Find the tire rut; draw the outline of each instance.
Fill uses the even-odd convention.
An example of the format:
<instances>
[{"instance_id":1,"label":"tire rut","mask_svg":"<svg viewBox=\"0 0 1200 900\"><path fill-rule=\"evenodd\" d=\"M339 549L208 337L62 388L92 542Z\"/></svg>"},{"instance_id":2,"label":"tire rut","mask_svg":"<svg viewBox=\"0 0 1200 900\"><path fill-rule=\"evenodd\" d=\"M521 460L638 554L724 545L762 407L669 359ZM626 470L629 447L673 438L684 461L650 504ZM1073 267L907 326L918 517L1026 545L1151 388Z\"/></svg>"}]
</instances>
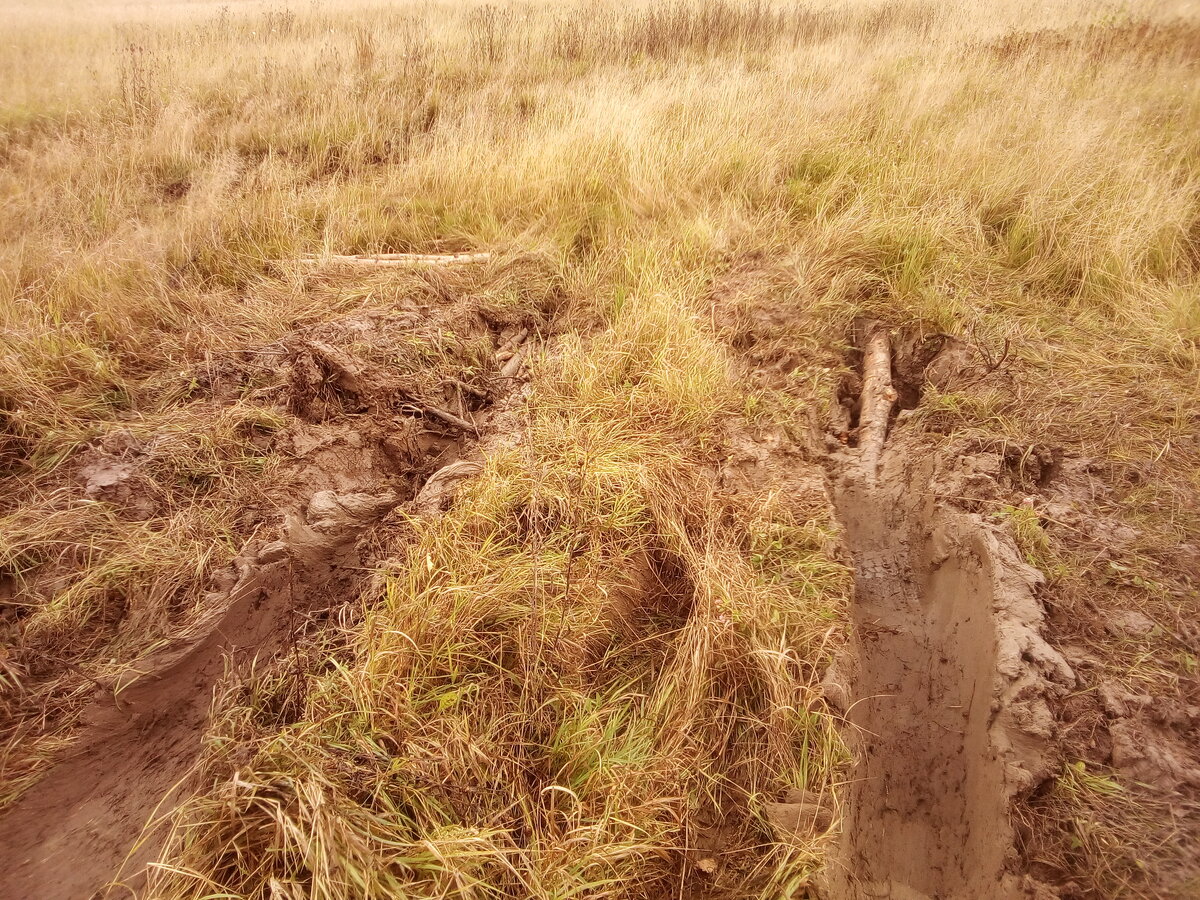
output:
<instances>
[{"instance_id":1,"label":"tire rut","mask_svg":"<svg viewBox=\"0 0 1200 900\"><path fill-rule=\"evenodd\" d=\"M838 900L943 900L980 897L1006 898L1024 896L1009 811L1012 801L1045 778L1053 721L1045 698L1065 691L1075 680L1064 659L1039 636L1043 613L1033 593L1042 575L1022 562L1007 534L950 503L937 450L900 428L881 449L867 448L832 459L835 504L854 567L853 639L840 669L847 697L847 739L855 755L840 846L829 871L829 892ZM863 375L864 392L882 383L890 388L891 372Z\"/></svg>"}]
</instances>

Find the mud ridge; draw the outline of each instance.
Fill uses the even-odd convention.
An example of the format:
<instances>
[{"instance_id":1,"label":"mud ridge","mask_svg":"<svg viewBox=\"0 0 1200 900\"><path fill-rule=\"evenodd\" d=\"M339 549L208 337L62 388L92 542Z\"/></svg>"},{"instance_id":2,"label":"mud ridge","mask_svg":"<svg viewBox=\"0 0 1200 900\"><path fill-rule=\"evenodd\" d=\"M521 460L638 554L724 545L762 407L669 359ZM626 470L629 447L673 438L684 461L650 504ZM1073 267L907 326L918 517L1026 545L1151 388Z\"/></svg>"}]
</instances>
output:
<instances>
[{"instance_id":1,"label":"mud ridge","mask_svg":"<svg viewBox=\"0 0 1200 900\"><path fill-rule=\"evenodd\" d=\"M1043 576L1022 561L1008 535L946 499L955 495L933 448L900 425L887 428L886 446L864 439L862 449L832 457L833 496L856 574L852 641L848 653L827 676L828 696L842 699L854 758L840 846L829 870L828 894L840 899L891 898L898 900L1024 896L1009 811L1014 799L1029 792L1046 777L1054 722L1046 699L1064 695L1075 679L1064 658L1039 636L1044 613L1033 592ZM890 390L892 372L863 372L863 413L870 409L876 435L891 409L882 410L877 397ZM891 362L877 346L865 358L890 369Z\"/></svg>"},{"instance_id":2,"label":"mud ridge","mask_svg":"<svg viewBox=\"0 0 1200 900\"><path fill-rule=\"evenodd\" d=\"M339 567L350 562L355 538L362 529L397 502L393 495L339 494L327 490L314 496L304 521L291 522L289 539L272 543L236 560L237 581L200 629L200 638L154 655L138 679L96 700L85 716L83 734L70 755L52 768L42 781L0 819L0 828L8 837L3 857L7 864L4 897L87 897L98 891L97 871L139 870L154 841L131 847L155 808L169 810L200 748L214 688L231 660L234 667L279 651L292 636L299 620L316 610L337 581L345 581ZM64 865L65 860L85 856L87 865Z\"/></svg>"},{"instance_id":3,"label":"mud ridge","mask_svg":"<svg viewBox=\"0 0 1200 900\"><path fill-rule=\"evenodd\" d=\"M402 505L414 516L438 515L462 480L478 473L484 445L511 425L508 407L520 401L513 389L527 329L512 334L496 355L510 381L505 395L490 396L476 421L458 430L472 437L473 451L462 459L464 439L422 430L412 419L383 419L392 412L381 407L358 420L297 421L290 434L293 477L314 492L283 515L279 540L251 540L230 568L213 574L204 617L194 622L167 647L146 658L122 682L96 692L73 745L24 796L1 814L0 899L72 900L135 895L166 834L168 817L194 788L190 781L209 722L214 691L227 675L288 650L308 622L358 594L369 575L360 540L393 509ZM364 384L382 380L374 368L355 368ZM441 419L439 409L426 404L417 410ZM347 395L367 394L358 384L343 387Z\"/></svg>"}]
</instances>

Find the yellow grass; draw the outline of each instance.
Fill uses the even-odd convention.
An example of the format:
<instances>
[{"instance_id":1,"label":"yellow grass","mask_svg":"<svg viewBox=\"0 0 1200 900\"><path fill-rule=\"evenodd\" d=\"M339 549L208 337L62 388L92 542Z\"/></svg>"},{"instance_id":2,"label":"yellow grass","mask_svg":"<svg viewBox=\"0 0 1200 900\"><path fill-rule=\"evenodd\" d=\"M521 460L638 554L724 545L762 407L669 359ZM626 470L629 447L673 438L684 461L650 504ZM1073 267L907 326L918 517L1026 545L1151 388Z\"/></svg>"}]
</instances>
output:
<instances>
[{"instance_id":1,"label":"yellow grass","mask_svg":"<svg viewBox=\"0 0 1200 900\"><path fill-rule=\"evenodd\" d=\"M184 814L156 886L160 896L647 896L680 889L677 851L690 845L697 809L743 809L730 869L763 896L796 891L821 864L825 844L752 851L771 837L755 805L784 786L827 789L843 776L844 751L812 685L843 635L847 582L820 506L719 496L706 476L729 450L729 422L787 424L798 437L827 420L849 326L859 316L961 336L999 356L1006 342L1019 375L1008 387L927 397L919 419L944 433L1059 446L1142 474L1125 512L1143 530L1137 565L1153 570L1155 550L1196 533L1200 313L1200 6L1184 0L1131 4L860 1L829 5L706 0L666 3L24 4L2 0L0 22L0 572L15 585L49 565L63 577L4 625L15 649L0 677L14 717L5 760L6 800L35 779L49 741L15 696L27 688L77 708L87 682L30 659L51 652L95 678L121 671L203 603L204 572L229 560L246 533L234 514L250 483L267 492L276 463L247 448L246 431L287 425L248 401L221 409L194 386L205 365L362 304L386 305L386 291L340 281L316 291L287 260L318 253L491 251L499 261L454 283L521 309L555 302L558 339L536 368L519 447L499 454L449 515L388 538L392 560L334 650L313 649L313 675L288 725L264 724L243 692L227 695L207 765L226 776L229 753L243 762ZM76 502L59 475L76 449L118 428L174 440L156 459L163 521L128 523ZM570 663L603 624L603 603L647 558L679 579L692 607L663 613L640 645L615 652L598 683L585 683ZM748 267L789 322L782 332L748 319L746 329L797 348L788 391L769 392L732 364L737 338L713 314L713 284Z\"/></svg>"}]
</instances>

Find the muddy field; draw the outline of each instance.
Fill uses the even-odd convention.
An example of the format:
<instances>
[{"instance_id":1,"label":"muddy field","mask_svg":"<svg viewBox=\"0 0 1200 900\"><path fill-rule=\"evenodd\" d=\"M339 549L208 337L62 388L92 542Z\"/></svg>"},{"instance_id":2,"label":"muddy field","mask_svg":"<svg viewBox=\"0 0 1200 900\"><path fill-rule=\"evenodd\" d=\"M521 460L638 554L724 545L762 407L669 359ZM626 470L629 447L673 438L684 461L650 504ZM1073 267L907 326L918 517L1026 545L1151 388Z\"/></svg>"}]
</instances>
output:
<instances>
[{"instance_id":1,"label":"muddy field","mask_svg":"<svg viewBox=\"0 0 1200 900\"><path fill-rule=\"evenodd\" d=\"M0 900L213 900L816 898L827 900L1173 900L1200 896L1200 28L1187 0L1100 9L1082 0L772 2L523 3L107 4L0 2L0 277Z\"/></svg>"},{"instance_id":2,"label":"muddy field","mask_svg":"<svg viewBox=\"0 0 1200 900\"><path fill-rule=\"evenodd\" d=\"M830 834L830 859L814 890L831 898L1071 897L1031 852L1029 817L1056 776L1081 695L1100 705L1113 767L1176 803L1185 821L1200 775L1193 734L1200 711L1183 697L1135 696L1088 680L1089 659L1047 624L1045 576L1022 556L1010 526L983 511L999 497L1029 509L1028 488L1102 528L1099 509L1083 499L1101 489L1085 464L1054 451L1006 452L939 442L913 422L923 387L976 381L982 363L960 342L925 339L859 321L841 406L825 429L803 422L804 441L730 420L731 452L715 476L721 489L736 493L793 492L826 505L840 532L840 551L854 575L851 636L822 675L820 690L852 753L843 781L824 794L792 790L766 804L765 815L779 839ZM99 684L77 716L72 746L2 814L4 897L74 898L145 891L145 867L160 855L172 814L198 786L214 693L265 663L288 669L290 658L379 576L379 531L440 515L461 484L477 477L492 447L520 444L526 356L553 357L553 339L545 321L500 322L455 301L404 313L346 316L226 367L212 381L215 398L269 369L278 385L259 395L296 413L295 424L270 438L269 450L284 459L274 508L254 511L253 536L228 566L210 574L205 613L165 647L142 659L127 681ZM451 322L480 365L472 383L454 378L419 395L375 363L401 335L434 334ZM73 489L142 517L153 500L138 477L146 451L119 432L79 454ZM727 825L712 821L696 834L693 886L712 894L711 868L734 840ZM610 628L637 629L637 591L613 599ZM1132 613L1111 627L1136 632L1142 620ZM670 579L658 563L639 578Z\"/></svg>"}]
</instances>

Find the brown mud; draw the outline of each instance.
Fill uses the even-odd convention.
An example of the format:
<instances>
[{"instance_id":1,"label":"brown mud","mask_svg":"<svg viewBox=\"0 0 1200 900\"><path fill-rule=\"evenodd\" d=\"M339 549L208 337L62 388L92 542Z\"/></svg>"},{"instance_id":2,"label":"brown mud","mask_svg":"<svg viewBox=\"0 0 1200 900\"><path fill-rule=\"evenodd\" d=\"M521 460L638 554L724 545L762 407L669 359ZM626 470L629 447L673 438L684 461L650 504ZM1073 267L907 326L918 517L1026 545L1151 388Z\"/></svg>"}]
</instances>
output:
<instances>
[{"instance_id":1,"label":"brown mud","mask_svg":"<svg viewBox=\"0 0 1200 900\"><path fill-rule=\"evenodd\" d=\"M923 393L1023 395L1024 376L1008 345L988 346L916 328L890 330L891 360L868 380L871 324L859 321L840 347L828 338L793 262L749 259L713 284L711 320L731 350L740 377L807 410L792 422L808 459L823 461L856 583L850 644L822 683L828 705L842 713L853 765L838 793L841 816L827 825L838 844L815 888L820 897L968 898L991 897L1195 896L1200 883L1195 840L1200 831L1200 681L1163 662L1171 657L1194 661L1200 646L1188 609L1200 579L1196 541L1174 530L1151 538L1132 520L1123 499L1141 485L1138 468L1091 460L1054 446L1022 443L971 429L955 437L956 421L923 404ZM828 399L797 385L797 372L841 371L840 384ZM1145 586L1136 580L1140 553L1161 563L1153 589L1174 598L1147 603ZM788 797L766 809L769 818L802 816L818 798ZM1153 671L1133 669L1141 653Z\"/></svg>"},{"instance_id":2,"label":"brown mud","mask_svg":"<svg viewBox=\"0 0 1200 900\"><path fill-rule=\"evenodd\" d=\"M1073 515L1058 479L1078 464L1049 449L955 445L923 433L902 411L919 408L923 384L953 389L972 384L997 368L952 339L892 335L891 355L872 376L865 355L840 393L845 405L821 448L818 426L803 447L783 430L736 441L719 477L725 490L781 494L796 506L797 521L822 512L832 498L855 574L851 642L823 682L827 702L843 714L854 763L843 788L838 844L827 866L821 895L842 900L1054 896L1030 878L1026 842L1015 827L1021 808L1059 770L1064 714L1087 693L1110 721L1103 757L1125 774L1168 791L1200 784L1200 774L1178 737L1200 722L1196 707L1163 712L1164 702L1106 685L1089 694L1087 655L1049 646L1039 590L1044 576L1023 561L1007 529L981 513L980 502L1013 501L1013 491L1046 490L1056 520ZM459 353L482 361L452 377L430 370L399 378L388 366L406 346L398 340L426 311L370 312L328 324L260 354L260 367L281 369L286 378L256 391L257 397L298 417L283 438L290 480L274 542L251 541L230 570L214 575L207 615L114 691L96 694L76 745L23 798L0 815L0 899L120 896L135 892L166 831L144 826L165 820L190 791L189 775L201 751L214 689L231 673L288 650L308 621L353 598L362 587L370 530L396 506L415 516L436 514L459 481L479 471L473 440L503 433L497 401L511 391L526 329L472 320ZM803 329L771 302L760 308L714 295L714 318L727 333L747 376L772 389L788 383L788 373L819 358L794 332ZM91 454L80 471L84 494L145 517L154 509L139 490L137 464ZM830 785L818 793L793 791L764 807L775 832L814 835L835 827ZM710 881L722 854L738 840L716 813L694 841L694 868ZM244 373L234 367L213 373L213 397L244 388ZM1139 633L1153 627L1131 614L1107 627ZM1115 547L1122 525L1114 519L1096 541ZM1077 504L1092 528L1095 484ZM824 457L829 490L811 463Z\"/></svg>"},{"instance_id":3,"label":"brown mud","mask_svg":"<svg viewBox=\"0 0 1200 900\"><path fill-rule=\"evenodd\" d=\"M342 319L260 354L259 368L279 367L285 376L280 385L258 392L258 400L291 410L298 417L271 449L286 459L277 510L264 515L257 533L278 535L276 540L251 539L229 569L212 573L202 616L176 635L169 646L144 658L118 684L100 685L85 711L73 743L34 786L0 814L0 899L74 900L134 895L144 885L145 867L158 855L170 815L195 787L191 780L210 718L214 692L228 678L295 647L298 636L360 593L370 575L369 533L390 511L402 505L411 515L436 515L462 479L478 471L478 443L484 433L503 430L504 400L521 383L513 357L524 352L528 329L495 327L473 310L458 308L423 319L422 328L438 332L452 318L466 336L465 356L483 362L470 370L486 376L477 386L430 370L396 374L394 344L413 343L413 314L371 313ZM88 496L140 509L136 499L113 490L137 485L136 463L103 460L104 450L86 451ZM230 370L216 378L241 382L247 373Z\"/></svg>"},{"instance_id":4,"label":"brown mud","mask_svg":"<svg viewBox=\"0 0 1200 900\"><path fill-rule=\"evenodd\" d=\"M394 496L321 492L314 496L305 521L292 523L290 539L272 543L236 562L240 575L198 639L154 656L147 672L127 687L97 698L85 715L83 733L69 756L56 764L40 782L0 818L0 830L7 836L0 858L5 873L3 897L76 898L102 894L104 886L119 870L135 877L156 849L159 833L142 831L153 816L169 812L180 798L191 764L199 754L215 686L230 668L242 668L256 657L269 657L285 648L303 618L328 604L330 597L351 591L357 578L347 570L358 532L396 502Z\"/></svg>"},{"instance_id":5,"label":"brown mud","mask_svg":"<svg viewBox=\"0 0 1200 900\"><path fill-rule=\"evenodd\" d=\"M1047 757L1055 723L1046 698L1064 695L1075 681L1069 665L1039 636L1043 613L1032 591L1042 576L1021 561L1009 537L980 518L940 500L934 457L917 442L889 448L874 487L852 472L837 480L834 497L855 569L854 634L849 657L830 678L848 698L847 731L856 759L849 787L841 848L831 875L834 896L849 898L1021 897L1008 810L1015 797L1029 791L1049 774Z\"/></svg>"},{"instance_id":6,"label":"brown mud","mask_svg":"<svg viewBox=\"0 0 1200 900\"><path fill-rule=\"evenodd\" d=\"M843 707L855 761L848 788L840 848L828 874L828 893L843 900L1017 897L1025 894L1009 811L1016 797L1028 794L1049 775L1055 724L1048 700L1065 695L1076 681L1069 665L1041 636L1044 613L1033 592L1043 576L1023 561L1008 534L955 504L962 468L940 457L935 447L889 421L897 399L915 407L920 388L892 360L886 332L867 329L861 379L862 400L853 411L860 447L832 456L834 501L855 570L852 641L847 655L826 678L827 695ZM920 366L920 375L942 355L960 350L948 344Z\"/></svg>"}]
</instances>

